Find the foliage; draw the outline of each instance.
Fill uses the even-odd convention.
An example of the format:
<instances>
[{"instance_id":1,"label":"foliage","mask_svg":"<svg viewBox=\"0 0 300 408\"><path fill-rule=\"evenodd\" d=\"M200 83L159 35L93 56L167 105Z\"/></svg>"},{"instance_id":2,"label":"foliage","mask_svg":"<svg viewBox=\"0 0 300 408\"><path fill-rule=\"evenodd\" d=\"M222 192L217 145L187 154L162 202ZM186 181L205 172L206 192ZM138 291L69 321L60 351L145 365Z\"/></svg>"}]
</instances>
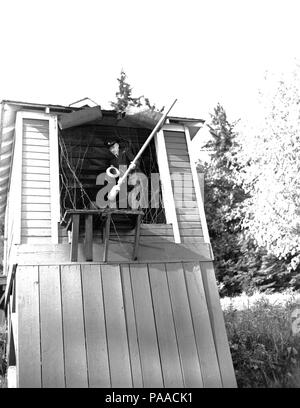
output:
<instances>
[{"instance_id":1,"label":"foliage","mask_svg":"<svg viewBox=\"0 0 300 408\"><path fill-rule=\"evenodd\" d=\"M206 145L212 153L210 162L204 166L205 178L205 208L208 226L215 258L215 267L221 295L233 295L245 291L250 294L258 288L262 291L269 291L282 290L288 287L300 288L300 257L295 248L285 252L285 256L274 250L268 244L267 239L271 238L280 228L284 231L281 240L288 242L286 230L290 230L289 239L292 240L292 231L296 236L298 230L292 227L293 223L297 226L298 216L293 217L297 211L296 200L291 212L291 200L297 196L293 189L299 181L289 183L289 177L296 177L299 165L295 159L292 167L288 170L283 165L280 175L280 180L284 182L286 203L273 201L274 195L272 179L277 177L273 165L273 152L265 153L263 146L271 144L269 139L263 141L258 137L261 143L257 149L256 136L251 140L249 133L244 139L236 131L236 123L229 123L224 109L219 103L214 111L209 127L212 138ZM287 215L284 211L285 206L289 206L289 218L285 220L289 225L282 222L282 217ZM253 147L248 153L247 146ZM276 211L272 213L271 204ZM265 191L261 186L265 182ZM280 215L276 209L280 209Z\"/></svg>"},{"instance_id":2,"label":"foliage","mask_svg":"<svg viewBox=\"0 0 300 408\"><path fill-rule=\"evenodd\" d=\"M230 124L227 119L226 113L223 107L219 103L214 110L209 127L212 138L205 147L209 148L212 153L210 162L204 166L205 180L205 209L209 231L215 258L215 263L216 275L220 285L222 295L228 295L240 292L243 288L243 282L248 273L247 268L243 268L242 262L243 258L242 249L242 232L241 228L242 218L242 214L240 210L240 204L245 200L246 195L240 182L238 175L240 168L239 164L236 158L236 154L238 147L236 140L235 124Z\"/></svg>"},{"instance_id":3,"label":"foliage","mask_svg":"<svg viewBox=\"0 0 300 408\"><path fill-rule=\"evenodd\" d=\"M140 106L140 101L141 97L135 98L132 97L132 88L128 82L126 81L127 77L124 71L122 69L120 76L118 79L119 85L119 89L117 93L116 91L116 97L117 101L115 102L111 102L112 107L118 111L119 112L124 112L128 106Z\"/></svg>"},{"instance_id":4,"label":"foliage","mask_svg":"<svg viewBox=\"0 0 300 408\"><path fill-rule=\"evenodd\" d=\"M146 107L152 110L158 110L156 106L150 103L149 99L143 96L135 97L132 96L132 89L131 85L127 81L127 76L123 70L122 70L120 74L120 78L117 79L119 84L119 88L116 94L116 102L111 102L111 106L118 112L122 115L128 107ZM164 108L159 111L162 112Z\"/></svg>"},{"instance_id":5,"label":"foliage","mask_svg":"<svg viewBox=\"0 0 300 408\"><path fill-rule=\"evenodd\" d=\"M211 122L207 124L208 127L212 136L212 140L208 141L205 147L213 151L211 157L215 164L217 168L222 168L229 171L232 166L236 165L236 161L234 158L234 150L238 145L236 141L236 136L235 127L237 122L232 124L228 122L226 113L224 108L218 103L211 118Z\"/></svg>"},{"instance_id":6,"label":"foliage","mask_svg":"<svg viewBox=\"0 0 300 408\"><path fill-rule=\"evenodd\" d=\"M249 388L274 387L279 388L300 387L300 346L299 337L292 334L291 327L291 314L295 306L295 302L292 296L285 304L271 304L267 297L263 297L257 300L251 308L239 311L230 306L224 310L224 314L230 348L236 375L238 386L242 388Z\"/></svg>"},{"instance_id":7,"label":"foliage","mask_svg":"<svg viewBox=\"0 0 300 408\"><path fill-rule=\"evenodd\" d=\"M261 102L264 115L261 122L256 125L251 134L248 129L241 142L244 147L240 154L239 160L248 163L242 176L244 189L251 194L243 204L244 219L243 227L247 233L253 237L257 246L266 248L267 252L280 260L285 267L290 283L299 288L300 284L300 182L299 174L300 170L300 132L300 116L299 112L300 96L300 69L298 65L292 73L287 73L279 78L267 76L265 88L261 93Z\"/></svg>"}]
</instances>

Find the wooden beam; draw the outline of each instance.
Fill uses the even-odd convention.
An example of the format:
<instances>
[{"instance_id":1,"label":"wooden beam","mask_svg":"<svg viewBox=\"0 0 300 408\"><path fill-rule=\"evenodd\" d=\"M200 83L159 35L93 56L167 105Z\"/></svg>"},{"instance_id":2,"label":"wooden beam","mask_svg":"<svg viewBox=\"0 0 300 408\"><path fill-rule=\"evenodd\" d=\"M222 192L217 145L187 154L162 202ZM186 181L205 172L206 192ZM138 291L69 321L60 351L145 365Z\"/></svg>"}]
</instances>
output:
<instances>
[{"instance_id":1,"label":"wooden beam","mask_svg":"<svg viewBox=\"0 0 300 408\"><path fill-rule=\"evenodd\" d=\"M121 272L124 301L125 313L127 325L128 341L131 365L133 388L143 388L143 379L138 340L137 325L136 321L132 290L131 280L130 276L129 265L124 265L124 263L121 267Z\"/></svg>"},{"instance_id":2,"label":"wooden beam","mask_svg":"<svg viewBox=\"0 0 300 408\"><path fill-rule=\"evenodd\" d=\"M41 365L40 342L40 325L39 290L39 275L38 266L27 267L21 266L18 269L17 300L17 308L18 324L17 322L18 339L15 339L17 344L17 365L18 387L23 388L40 388L42 384L41 381Z\"/></svg>"},{"instance_id":3,"label":"wooden beam","mask_svg":"<svg viewBox=\"0 0 300 408\"><path fill-rule=\"evenodd\" d=\"M111 214L108 214L107 217L105 225L104 238L104 247L103 258L103 262L106 262L107 260L107 255L109 242L110 228Z\"/></svg>"},{"instance_id":4,"label":"wooden beam","mask_svg":"<svg viewBox=\"0 0 300 408\"><path fill-rule=\"evenodd\" d=\"M40 325L41 347L42 373L42 386L45 388L61 388L65 387L64 358L62 323L62 306L61 297L60 274L59 266L39 266L40 304Z\"/></svg>"},{"instance_id":5,"label":"wooden beam","mask_svg":"<svg viewBox=\"0 0 300 408\"><path fill-rule=\"evenodd\" d=\"M161 363L157 338L157 334L153 307L151 291L148 272L148 266L145 264L130 264L130 274L135 312L135 317L141 364L143 384L145 388L162 388L164 385L163 381Z\"/></svg>"},{"instance_id":6,"label":"wooden beam","mask_svg":"<svg viewBox=\"0 0 300 408\"><path fill-rule=\"evenodd\" d=\"M166 263L167 276L174 323L176 332L177 341L181 362L184 384L185 388L203 388L203 380L198 355L194 329L186 286L182 262L178 263Z\"/></svg>"},{"instance_id":7,"label":"wooden beam","mask_svg":"<svg viewBox=\"0 0 300 408\"><path fill-rule=\"evenodd\" d=\"M88 375L85 337L84 316L82 290L80 265L61 266L61 289L63 334L64 348L64 363L66 388L84 388L88 387Z\"/></svg>"},{"instance_id":8,"label":"wooden beam","mask_svg":"<svg viewBox=\"0 0 300 408\"><path fill-rule=\"evenodd\" d=\"M154 313L156 325L157 337L159 346L161 363L164 382L164 386L168 388L181 388L184 386L180 360L180 356L178 346L175 326L170 298L169 287L166 274L165 265L163 264L148 265Z\"/></svg>"},{"instance_id":9,"label":"wooden beam","mask_svg":"<svg viewBox=\"0 0 300 408\"><path fill-rule=\"evenodd\" d=\"M204 387L207 388L222 388L222 383L218 360L212 329L204 287L199 263L185 262L183 265L187 291L193 324L196 342Z\"/></svg>"},{"instance_id":10,"label":"wooden beam","mask_svg":"<svg viewBox=\"0 0 300 408\"><path fill-rule=\"evenodd\" d=\"M102 265L101 268L105 319L106 333L110 371L111 385L112 388L128 388L132 387L132 377L128 343L127 324L124 308L124 297L119 265Z\"/></svg>"},{"instance_id":11,"label":"wooden beam","mask_svg":"<svg viewBox=\"0 0 300 408\"><path fill-rule=\"evenodd\" d=\"M139 243L140 234L141 222L141 215L138 215L137 218L136 222L135 235L135 239L133 255L133 260L137 260L138 247Z\"/></svg>"},{"instance_id":12,"label":"wooden beam","mask_svg":"<svg viewBox=\"0 0 300 408\"><path fill-rule=\"evenodd\" d=\"M228 388L236 388L237 386L233 364L227 337L226 329L217 286L214 270L212 262L200 262L200 266L205 293L209 315L218 359L220 371L223 387Z\"/></svg>"},{"instance_id":13,"label":"wooden beam","mask_svg":"<svg viewBox=\"0 0 300 408\"><path fill-rule=\"evenodd\" d=\"M85 249L86 261L92 261L93 259L93 215L89 214L85 216Z\"/></svg>"},{"instance_id":14,"label":"wooden beam","mask_svg":"<svg viewBox=\"0 0 300 408\"><path fill-rule=\"evenodd\" d=\"M71 262L76 262L78 257L78 251L79 231L79 215L77 214L73 214L72 231L71 251Z\"/></svg>"},{"instance_id":15,"label":"wooden beam","mask_svg":"<svg viewBox=\"0 0 300 408\"><path fill-rule=\"evenodd\" d=\"M111 386L110 379L109 357L107 350L106 324L103 300L103 294L101 274L100 269L100 265L81 264L82 276L82 283L84 314L87 359L89 386L91 388L105 388Z\"/></svg>"}]
</instances>

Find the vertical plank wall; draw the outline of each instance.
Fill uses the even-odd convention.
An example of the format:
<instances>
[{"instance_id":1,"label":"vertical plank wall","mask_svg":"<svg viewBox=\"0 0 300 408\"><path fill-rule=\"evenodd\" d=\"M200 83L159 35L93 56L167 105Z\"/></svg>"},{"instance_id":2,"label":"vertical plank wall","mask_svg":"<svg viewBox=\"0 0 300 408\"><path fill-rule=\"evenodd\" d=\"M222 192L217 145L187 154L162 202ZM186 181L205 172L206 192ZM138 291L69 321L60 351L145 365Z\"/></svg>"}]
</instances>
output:
<instances>
[{"instance_id":1,"label":"vertical plank wall","mask_svg":"<svg viewBox=\"0 0 300 408\"><path fill-rule=\"evenodd\" d=\"M184 131L170 131L164 130L165 142L168 159L168 163L171 177L175 204L181 240L184 243L191 243L204 242L200 218L193 181L189 154Z\"/></svg>"},{"instance_id":2,"label":"vertical plank wall","mask_svg":"<svg viewBox=\"0 0 300 408\"><path fill-rule=\"evenodd\" d=\"M174 388L193 387L235 387L235 381L222 313L211 273L206 278L207 268L203 263L183 262L185 263L121 264L102 265L92 264L80 264L40 266L19 266L16 273L18 329L18 351L17 366L19 387L125 387L170 387Z\"/></svg>"},{"instance_id":3,"label":"vertical plank wall","mask_svg":"<svg viewBox=\"0 0 300 408\"><path fill-rule=\"evenodd\" d=\"M49 123L47 120L23 119L23 126L22 168L22 210L21 243L51 243L51 224L50 201L50 162L49 139Z\"/></svg>"}]
</instances>

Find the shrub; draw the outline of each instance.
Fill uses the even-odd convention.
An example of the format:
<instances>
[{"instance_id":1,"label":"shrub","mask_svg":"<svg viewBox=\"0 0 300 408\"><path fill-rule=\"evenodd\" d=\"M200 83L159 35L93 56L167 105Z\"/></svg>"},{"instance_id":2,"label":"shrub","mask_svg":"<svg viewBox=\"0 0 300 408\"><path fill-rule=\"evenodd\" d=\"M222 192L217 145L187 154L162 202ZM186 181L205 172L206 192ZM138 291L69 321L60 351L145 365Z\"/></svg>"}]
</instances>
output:
<instances>
[{"instance_id":1,"label":"shrub","mask_svg":"<svg viewBox=\"0 0 300 408\"><path fill-rule=\"evenodd\" d=\"M231 305L227 306L224 313L229 343L236 375L238 386L242 388L260 388L264 387L271 388L288 388L295 387L300 388L300 345L299 336L293 335L291 318L292 312L296 305L294 299L290 298L285 304L272 304L267 297L260 297L252 306L242 310L238 310Z\"/></svg>"}]
</instances>

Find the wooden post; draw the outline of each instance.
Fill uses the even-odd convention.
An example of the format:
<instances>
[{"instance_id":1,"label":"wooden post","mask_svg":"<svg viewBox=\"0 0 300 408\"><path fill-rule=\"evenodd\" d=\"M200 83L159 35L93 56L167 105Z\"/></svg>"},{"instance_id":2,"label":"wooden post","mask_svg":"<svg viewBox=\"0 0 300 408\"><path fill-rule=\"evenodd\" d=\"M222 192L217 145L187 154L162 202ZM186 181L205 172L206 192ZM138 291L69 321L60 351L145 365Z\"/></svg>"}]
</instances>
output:
<instances>
[{"instance_id":1,"label":"wooden post","mask_svg":"<svg viewBox=\"0 0 300 408\"><path fill-rule=\"evenodd\" d=\"M78 251L79 231L79 214L72 214L72 233L71 252L71 262L76 262L78 258Z\"/></svg>"},{"instance_id":2,"label":"wooden post","mask_svg":"<svg viewBox=\"0 0 300 408\"><path fill-rule=\"evenodd\" d=\"M86 261L92 261L93 259L93 215L89 214L88 213L85 217L85 249Z\"/></svg>"},{"instance_id":3,"label":"wooden post","mask_svg":"<svg viewBox=\"0 0 300 408\"><path fill-rule=\"evenodd\" d=\"M133 255L133 260L135 260L137 259L138 245L139 245L140 231L141 219L142 215L140 213L137 217L136 223L135 234L135 239Z\"/></svg>"},{"instance_id":4,"label":"wooden post","mask_svg":"<svg viewBox=\"0 0 300 408\"><path fill-rule=\"evenodd\" d=\"M103 260L103 262L106 262L107 260L107 255L109 242L110 228L111 215L109 212L107 215L105 227L104 247Z\"/></svg>"}]
</instances>

